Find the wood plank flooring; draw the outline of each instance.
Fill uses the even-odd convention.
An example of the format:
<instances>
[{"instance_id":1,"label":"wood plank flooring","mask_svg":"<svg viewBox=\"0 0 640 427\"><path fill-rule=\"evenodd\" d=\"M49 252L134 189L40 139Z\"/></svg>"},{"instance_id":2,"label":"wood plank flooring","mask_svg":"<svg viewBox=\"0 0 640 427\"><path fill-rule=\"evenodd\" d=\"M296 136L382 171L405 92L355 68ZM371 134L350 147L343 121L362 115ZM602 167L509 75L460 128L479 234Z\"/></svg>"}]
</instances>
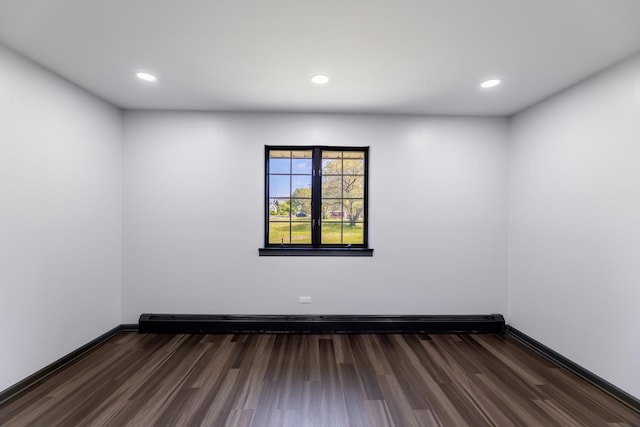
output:
<instances>
[{"instance_id":1,"label":"wood plank flooring","mask_svg":"<svg viewBox=\"0 0 640 427\"><path fill-rule=\"evenodd\" d=\"M640 415L572 374L548 362L509 337L490 335L163 335L121 332L95 350L0 407L0 426L295 426L359 427L392 426L640 426Z\"/></svg>"}]
</instances>

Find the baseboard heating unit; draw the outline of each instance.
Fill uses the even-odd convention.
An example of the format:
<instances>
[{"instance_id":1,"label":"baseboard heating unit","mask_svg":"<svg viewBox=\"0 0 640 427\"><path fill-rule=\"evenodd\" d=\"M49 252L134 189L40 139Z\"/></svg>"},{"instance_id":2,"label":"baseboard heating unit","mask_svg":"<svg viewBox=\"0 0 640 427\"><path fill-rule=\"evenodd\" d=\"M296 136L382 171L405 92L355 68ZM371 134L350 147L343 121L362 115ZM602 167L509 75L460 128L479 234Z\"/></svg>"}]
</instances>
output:
<instances>
[{"instance_id":1,"label":"baseboard heating unit","mask_svg":"<svg viewBox=\"0 0 640 427\"><path fill-rule=\"evenodd\" d=\"M410 315L406 316L344 315L223 315L163 314L143 313L139 319L139 333L192 333L196 334L215 333L492 333L503 334L505 330L505 320L501 314L481 315Z\"/></svg>"}]
</instances>

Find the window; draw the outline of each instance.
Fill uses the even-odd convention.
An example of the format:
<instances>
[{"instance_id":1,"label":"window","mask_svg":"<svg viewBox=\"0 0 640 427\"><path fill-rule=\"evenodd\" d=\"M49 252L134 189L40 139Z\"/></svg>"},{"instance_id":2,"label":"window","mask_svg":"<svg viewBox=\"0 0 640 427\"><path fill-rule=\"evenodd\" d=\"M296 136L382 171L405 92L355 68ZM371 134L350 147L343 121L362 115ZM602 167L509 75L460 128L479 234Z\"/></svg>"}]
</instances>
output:
<instances>
[{"instance_id":1,"label":"window","mask_svg":"<svg viewBox=\"0 0 640 427\"><path fill-rule=\"evenodd\" d=\"M372 250L368 249L367 191L368 147L293 147L267 146L265 150L265 247L259 251L263 255L372 255Z\"/></svg>"}]
</instances>

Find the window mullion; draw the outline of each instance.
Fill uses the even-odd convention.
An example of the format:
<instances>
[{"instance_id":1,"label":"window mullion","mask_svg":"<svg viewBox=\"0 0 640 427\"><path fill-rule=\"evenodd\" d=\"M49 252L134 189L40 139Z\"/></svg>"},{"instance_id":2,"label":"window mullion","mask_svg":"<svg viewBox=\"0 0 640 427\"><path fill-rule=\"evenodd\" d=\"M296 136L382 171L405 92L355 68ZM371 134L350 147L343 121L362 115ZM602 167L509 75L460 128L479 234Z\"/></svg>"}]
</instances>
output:
<instances>
[{"instance_id":1,"label":"window mullion","mask_svg":"<svg viewBox=\"0 0 640 427\"><path fill-rule=\"evenodd\" d=\"M290 152L289 165L289 196L288 200L289 204L289 244L293 244L293 227L292 218L293 220L292 211L292 195L293 187L292 189L293 179L293 172L292 168L293 164L293 153Z\"/></svg>"},{"instance_id":2,"label":"window mullion","mask_svg":"<svg viewBox=\"0 0 640 427\"><path fill-rule=\"evenodd\" d=\"M314 148L313 153L312 166L313 170L312 183L312 221L313 225L312 232L312 245L315 247L320 247L321 243L321 222L322 200L322 178L321 174L322 166L322 150L319 148Z\"/></svg>"}]
</instances>

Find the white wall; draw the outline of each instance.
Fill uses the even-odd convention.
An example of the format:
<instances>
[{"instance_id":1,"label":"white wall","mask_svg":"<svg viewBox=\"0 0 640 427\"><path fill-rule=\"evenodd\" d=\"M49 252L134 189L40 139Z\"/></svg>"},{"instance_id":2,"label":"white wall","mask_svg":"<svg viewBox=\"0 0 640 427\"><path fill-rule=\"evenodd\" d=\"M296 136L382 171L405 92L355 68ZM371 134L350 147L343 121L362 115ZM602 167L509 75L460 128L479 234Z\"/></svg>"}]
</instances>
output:
<instances>
[{"instance_id":1,"label":"white wall","mask_svg":"<svg viewBox=\"0 0 640 427\"><path fill-rule=\"evenodd\" d=\"M123 322L136 322L142 312L266 314L404 314L503 313L506 309L506 230L507 120L491 118L423 118L378 116L202 113L188 112L125 112ZM370 146L370 246L376 250L372 258L258 257L258 248L263 245L264 145L309 144ZM299 305L298 298L304 294L313 297L312 305Z\"/></svg>"},{"instance_id":2,"label":"white wall","mask_svg":"<svg viewBox=\"0 0 640 427\"><path fill-rule=\"evenodd\" d=\"M640 396L640 65L640 57L635 57L515 117L512 122L510 152L509 303L508 320L510 324L593 372L636 396Z\"/></svg>"},{"instance_id":3,"label":"white wall","mask_svg":"<svg viewBox=\"0 0 640 427\"><path fill-rule=\"evenodd\" d=\"M8 387L121 323L121 113L113 108L10 51L0 45L0 343L0 391Z\"/></svg>"}]
</instances>

